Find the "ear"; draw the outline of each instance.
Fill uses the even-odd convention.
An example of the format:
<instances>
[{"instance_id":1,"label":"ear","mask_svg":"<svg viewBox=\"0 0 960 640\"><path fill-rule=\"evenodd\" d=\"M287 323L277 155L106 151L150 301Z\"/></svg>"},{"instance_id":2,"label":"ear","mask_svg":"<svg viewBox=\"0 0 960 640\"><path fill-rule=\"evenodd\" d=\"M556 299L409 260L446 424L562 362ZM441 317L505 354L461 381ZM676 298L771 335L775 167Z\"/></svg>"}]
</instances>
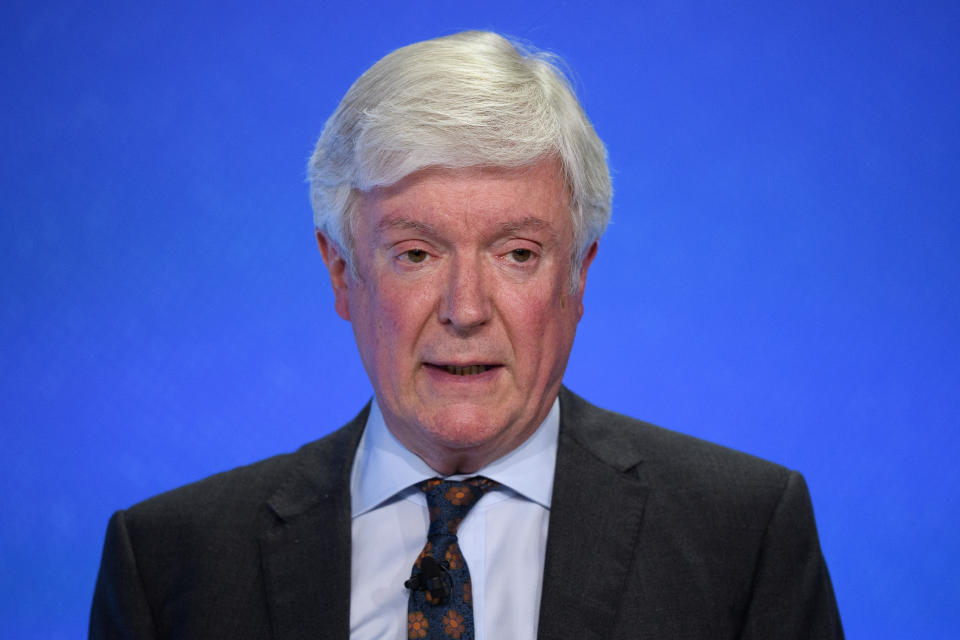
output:
<instances>
[{"instance_id":1,"label":"ear","mask_svg":"<svg viewBox=\"0 0 960 640\"><path fill-rule=\"evenodd\" d=\"M335 310L342 319L349 321L350 317L348 298L348 283L347 262L338 249L336 244L332 241L318 229L315 233L319 250L328 270L335 297Z\"/></svg>"},{"instance_id":2,"label":"ear","mask_svg":"<svg viewBox=\"0 0 960 640\"><path fill-rule=\"evenodd\" d=\"M598 241L594 241L585 255L580 269L579 280L579 285L577 294L578 314L578 319L581 318L584 312L583 301L588 270L598 251Z\"/></svg>"}]
</instances>

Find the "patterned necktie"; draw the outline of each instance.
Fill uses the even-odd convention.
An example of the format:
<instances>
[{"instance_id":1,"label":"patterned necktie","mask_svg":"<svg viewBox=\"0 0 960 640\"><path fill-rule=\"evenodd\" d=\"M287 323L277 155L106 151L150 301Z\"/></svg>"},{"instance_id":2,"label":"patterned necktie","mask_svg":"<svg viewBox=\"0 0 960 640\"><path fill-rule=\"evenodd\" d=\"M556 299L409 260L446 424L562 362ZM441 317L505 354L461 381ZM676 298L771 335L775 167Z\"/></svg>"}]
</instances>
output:
<instances>
[{"instance_id":1,"label":"patterned necktie","mask_svg":"<svg viewBox=\"0 0 960 640\"><path fill-rule=\"evenodd\" d=\"M472 585L467 567L457 541L457 530L464 517L488 489L497 486L497 482L479 476L460 481L444 481L438 478L427 480L417 485L426 495L430 516L430 523L426 545L415 562L411 578L405 585L411 590L408 606L408 638L416 640L427 639L443 639L474 640L472 597Z\"/></svg>"}]
</instances>

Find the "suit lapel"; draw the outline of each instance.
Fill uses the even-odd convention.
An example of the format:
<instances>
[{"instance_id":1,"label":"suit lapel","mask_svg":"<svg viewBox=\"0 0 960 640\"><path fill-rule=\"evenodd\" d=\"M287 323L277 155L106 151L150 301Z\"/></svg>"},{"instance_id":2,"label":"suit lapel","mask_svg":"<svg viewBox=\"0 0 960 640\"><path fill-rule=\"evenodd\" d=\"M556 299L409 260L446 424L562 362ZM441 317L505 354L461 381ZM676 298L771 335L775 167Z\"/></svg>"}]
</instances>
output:
<instances>
[{"instance_id":1,"label":"suit lapel","mask_svg":"<svg viewBox=\"0 0 960 640\"><path fill-rule=\"evenodd\" d=\"M369 411L369 405L351 423L333 434L300 450L296 455L302 458L287 482L273 495L268 504L278 518L276 524L261 537L260 544L266 590L274 636L278 640L289 640L321 637L340 640L349 639L351 529L350 472L354 456Z\"/></svg>"},{"instance_id":2,"label":"suit lapel","mask_svg":"<svg viewBox=\"0 0 960 640\"><path fill-rule=\"evenodd\" d=\"M616 618L625 581L634 554L648 488L634 474L640 454L606 434L601 412L564 388L560 392L561 426L545 563L538 635L539 640L567 638L606 638ZM261 536L260 545L266 592L275 639L290 640L322 637L337 640L349 640L351 511L349 486L351 466L369 412L369 405L348 426L298 451L298 467L267 504L277 517L275 525Z\"/></svg>"},{"instance_id":3,"label":"suit lapel","mask_svg":"<svg viewBox=\"0 0 960 640\"><path fill-rule=\"evenodd\" d=\"M606 638L616 618L624 585L634 554L648 488L633 473L639 461L639 453L605 437L602 413L564 388L561 392L561 427L545 562L538 635L539 640L566 638Z\"/></svg>"}]
</instances>

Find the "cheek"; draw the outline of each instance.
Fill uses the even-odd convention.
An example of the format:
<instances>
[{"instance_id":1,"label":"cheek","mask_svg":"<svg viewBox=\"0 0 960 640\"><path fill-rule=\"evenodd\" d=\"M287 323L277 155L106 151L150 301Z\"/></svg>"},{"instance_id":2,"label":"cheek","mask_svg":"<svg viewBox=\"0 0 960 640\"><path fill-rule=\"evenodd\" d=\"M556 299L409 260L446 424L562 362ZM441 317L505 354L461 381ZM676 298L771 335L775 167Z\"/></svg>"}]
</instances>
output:
<instances>
[{"instance_id":1,"label":"cheek","mask_svg":"<svg viewBox=\"0 0 960 640\"><path fill-rule=\"evenodd\" d=\"M556 287L544 286L535 291L523 291L503 302L501 306L504 319L512 334L517 351L527 358L530 366L538 367L542 364L548 365L561 343L567 342L566 336L569 332L570 316L570 299L564 300L564 292Z\"/></svg>"},{"instance_id":2,"label":"cheek","mask_svg":"<svg viewBox=\"0 0 960 640\"><path fill-rule=\"evenodd\" d=\"M377 293L371 298L369 306L370 320L373 335L371 339L376 340L379 345L380 357L385 360L394 361L407 357L415 351L417 340L432 312L430 301L424 294L424 288L399 287L394 283L381 281L377 283Z\"/></svg>"}]
</instances>

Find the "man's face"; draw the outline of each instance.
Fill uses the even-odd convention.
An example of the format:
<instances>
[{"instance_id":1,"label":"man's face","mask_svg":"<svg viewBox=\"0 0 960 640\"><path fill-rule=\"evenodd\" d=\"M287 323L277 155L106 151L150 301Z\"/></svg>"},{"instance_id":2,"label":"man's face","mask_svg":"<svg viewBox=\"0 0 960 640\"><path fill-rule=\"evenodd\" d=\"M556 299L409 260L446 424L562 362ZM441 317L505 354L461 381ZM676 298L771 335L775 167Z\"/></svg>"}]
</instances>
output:
<instances>
[{"instance_id":1,"label":"man's face","mask_svg":"<svg viewBox=\"0 0 960 640\"><path fill-rule=\"evenodd\" d=\"M389 187L374 189L361 195L355 210L356 277L323 236L317 236L332 276L338 313L352 323L362 361L372 382L388 428L405 445L441 473L470 472L518 447L545 418L557 393L582 313L583 288L594 245L580 271L577 294L569 293L573 236L566 192L557 162L548 161L523 169L424 169Z\"/></svg>"}]
</instances>

